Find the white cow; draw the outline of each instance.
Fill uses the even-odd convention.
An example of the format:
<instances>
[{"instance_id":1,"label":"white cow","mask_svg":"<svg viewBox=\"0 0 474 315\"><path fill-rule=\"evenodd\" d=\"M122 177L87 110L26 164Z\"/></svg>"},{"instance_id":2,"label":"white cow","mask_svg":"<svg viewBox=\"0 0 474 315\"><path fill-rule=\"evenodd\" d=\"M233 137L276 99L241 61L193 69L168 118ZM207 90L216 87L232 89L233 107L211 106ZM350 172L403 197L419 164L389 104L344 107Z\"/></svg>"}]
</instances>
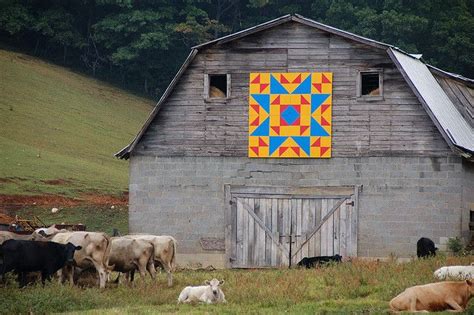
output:
<instances>
[{"instance_id":1,"label":"white cow","mask_svg":"<svg viewBox=\"0 0 474 315\"><path fill-rule=\"evenodd\" d=\"M154 248L154 262L157 267L160 263L167 274L168 286L172 286L172 272L175 266L176 252L176 247L177 241L173 237L169 236L160 236L145 234L134 234L125 236L123 237L134 239L138 239L147 241L153 244Z\"/></svg>"},{"instance_id":2,"label":"white cow","mask_svg":"<svg viewBox=\"0 0 474 315\"><path fill-rule=\"evenodd\" d=\"M220 281L214 278L210 281L205 281L206 285L200 286L188 286L183 289L180 294L178 298L178 304L180 303L203 302L208 304L219 303L226 303L225 295L224 294L220 287L224 284L224 280Z\"/></svg>"},{"instance_id":3,"label":"white cow","mask_svg":"<svg viewBox=\"0 0 474 315\"><path fill-rule=\"evenodd\" d=\"M440 280L452 279L455 280L466 280L474 278L474 263L470 263L472 264L468 266L448 266L442 267L438 269L434 272L434 277Z\"/></svg>"},{"instance_id":4,"label":"white cow","mask_svg":"<svg viewBox=\"0 0 474 315\"><path fill-rule=\"evenodd\" d=\"M31 235L31 239L33 240L50 239L56 234L62 232L69 232L68 230L64 229L60 229L56 228L56 225L53 225L47 228L39 228L34 231Z\"/></svg>"},{"instance_id":5,"label":"white cow","mask_svg":"<svg viewBox=\"0 0 474 315\"><path fill-rule=\"evenodd\" d=\"M74 283L74 269L77 267L84 270L93 267L96 269L99 275L99 284L100 288L105 288L109 268L113 270L113 266L109 266L108 262L111 248L111 240L105 233L97 232L90 232L79 231L75 232L68 232L58 233L53 236L52 241L57 243L66 244L69 242L77 246L81 246L82 250L75 251L74 256L75 265L71 269L67 268L63 268L61 272L61 282L64 282L66 276L69 276L69 280L72 286Z\"/></svg>"}]
</instances>

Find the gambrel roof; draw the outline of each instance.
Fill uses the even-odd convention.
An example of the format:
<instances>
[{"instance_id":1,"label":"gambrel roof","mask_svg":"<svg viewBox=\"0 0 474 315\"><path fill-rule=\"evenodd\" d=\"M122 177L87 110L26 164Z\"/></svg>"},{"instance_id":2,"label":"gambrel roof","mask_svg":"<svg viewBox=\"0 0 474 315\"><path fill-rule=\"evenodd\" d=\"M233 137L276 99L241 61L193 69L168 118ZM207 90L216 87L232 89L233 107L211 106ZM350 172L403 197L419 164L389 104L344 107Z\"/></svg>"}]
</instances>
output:
<instances>
[{"instance_id":1,"label":"gambrel roof","mask_svg":"<svg viewBox=\"0 0 474 315\"><path fill-rule=\"evenodd\" d=\"M289 22L295 22L366 45L386 51L401 73L446 141L453 151L468 159L472 159L474 155L474 135L473 126L463 117L454 104L452 99L446 93L433 75L433 73L439 74L462 83L470 89L474 88L474 80L466 78L460 75L450 73L426 64L421 60L419 55L411 55L394 46L357 35L317 22L299 15L286 15L270 21L193 47L187 58L165 91L141 129L131 143L114 155L122 159L128 159L134 149L159 111L162 105L172 92L177 83L198 52L210 46L224 44L277 26ZM468 99L472 108L474 97Z\"/></svg>"}]
</instances>

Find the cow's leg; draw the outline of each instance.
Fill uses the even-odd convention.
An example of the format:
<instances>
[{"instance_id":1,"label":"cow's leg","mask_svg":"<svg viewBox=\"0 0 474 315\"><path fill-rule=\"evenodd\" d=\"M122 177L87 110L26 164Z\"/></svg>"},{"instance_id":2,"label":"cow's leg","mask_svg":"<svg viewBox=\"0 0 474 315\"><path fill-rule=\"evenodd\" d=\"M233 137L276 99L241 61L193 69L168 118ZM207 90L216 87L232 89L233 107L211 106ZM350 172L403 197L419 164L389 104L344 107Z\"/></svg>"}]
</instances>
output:
<instances>
[{"instance_id":1,"label":"cow's leg","mask_svg":"<svg viewBox=\"0 0 474 315\"><path fill-rule=\"evenodd\" d=\"M129 276L129 281L132 282L134 281L135 270L131 270L128 274L129 274L130 278Z\"/></svg>"},{"instance_id":2,"label":"cow's leg","mask_svg":"<svg viewBox=\"0 0 474 315\"><path fill-rule=\"evenodd\" d=\"M138 271L139 271L142 283L145 283L145 280L147 269L145 264L140 263L138 267Z\"/></svg>"},{"instance_id":3,"label":"cow's leg","mask_svg":"<svg viewBox=\"0 0 474 315\"><path fill-rule=\"evenodd\" d=\"M19 271L18 276L19 287L22 288L26 286L26 273L24 272L20 272Z\"/></svg>"},{"instance_id":4,"label":"cow's leg","mask_svg":"<svg viewBox=\"0 0 474 315\"><path fill-rule=\"evenodd\" d=\"M173 282L172 271L171 273L172 268L169 262L167 263L162 263L162 265L164 269L167 274L168 286L171 287Z\"/></svg>"},{"instance_id":5,"label":"cow's leg","mask_svg":"<svg viewBox=\"0 0 474 315\"><path fill-rule=\"evenodd\" d=\"M147 264L147 269L150 275L153 280L156 278L156 269L154 264L153 259L150 259Z\"/></svg>"},{"instance_id":6,"label":"cow's leg","mask_svg":"<svg viewBox=\"0 0 474 315\"><path fill-rule=\"evenodd\" d=\"M448 299L446 302L452 309L446 311L451 312L462 312L465 310L453 299Z\"/></svg>"}]
</instances>

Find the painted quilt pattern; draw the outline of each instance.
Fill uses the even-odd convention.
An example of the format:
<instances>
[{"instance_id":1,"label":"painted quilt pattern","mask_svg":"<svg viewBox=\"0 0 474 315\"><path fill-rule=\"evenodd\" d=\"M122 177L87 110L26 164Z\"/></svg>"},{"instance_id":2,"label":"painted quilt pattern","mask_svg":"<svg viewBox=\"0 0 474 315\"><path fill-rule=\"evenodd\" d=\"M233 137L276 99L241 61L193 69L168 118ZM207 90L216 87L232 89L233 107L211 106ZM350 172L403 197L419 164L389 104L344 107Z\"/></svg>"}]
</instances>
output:
<instances>
[{"instance_id":1,"label":"painted quilt pattern","mask_svg":"<svg viewBox=\"0 0 474 315\"><path fill-rule=\"evenodd\" d=\"M268 157L281 158L331 158L332 110L332 73L323 72L321 73L251 73L249 89L249 147L248 151L249 157L264 158Z\"/></svg>"}]
</instances>

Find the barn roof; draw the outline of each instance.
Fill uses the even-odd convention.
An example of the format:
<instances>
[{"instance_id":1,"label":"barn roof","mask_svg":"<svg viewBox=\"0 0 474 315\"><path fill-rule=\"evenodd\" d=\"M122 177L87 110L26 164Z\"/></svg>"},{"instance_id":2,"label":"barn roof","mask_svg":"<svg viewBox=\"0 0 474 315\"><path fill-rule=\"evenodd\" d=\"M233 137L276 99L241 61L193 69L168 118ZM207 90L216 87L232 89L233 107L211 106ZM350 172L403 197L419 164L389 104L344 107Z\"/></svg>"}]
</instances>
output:
<instances>
[{"instance_id":1,"label":"barn roof","mask_svg":"<svg viewBox=\"0 0 474 315\"><path fill-rule=\"evenodd\" d=\"M411 55L392 45L380 42L332 27L295 14L296 15L286 15L255 26L193 47L185 61L163 94L139 132L131 143L115 154L116 157L127 160L159 111L162 105L171 93L182 75L199 51L213 45L221 45L274 27L291 21L303 24L354 41L380 49L386 50L425 109L447 142L454 151L467 158L471 158L474 154L474 139L473 128L460 114L453 103L433 76L433 72L453 79L469 86L474 86L474 80L436 68L424 63L419 55Z\"/></svg>"}]
</instances>

